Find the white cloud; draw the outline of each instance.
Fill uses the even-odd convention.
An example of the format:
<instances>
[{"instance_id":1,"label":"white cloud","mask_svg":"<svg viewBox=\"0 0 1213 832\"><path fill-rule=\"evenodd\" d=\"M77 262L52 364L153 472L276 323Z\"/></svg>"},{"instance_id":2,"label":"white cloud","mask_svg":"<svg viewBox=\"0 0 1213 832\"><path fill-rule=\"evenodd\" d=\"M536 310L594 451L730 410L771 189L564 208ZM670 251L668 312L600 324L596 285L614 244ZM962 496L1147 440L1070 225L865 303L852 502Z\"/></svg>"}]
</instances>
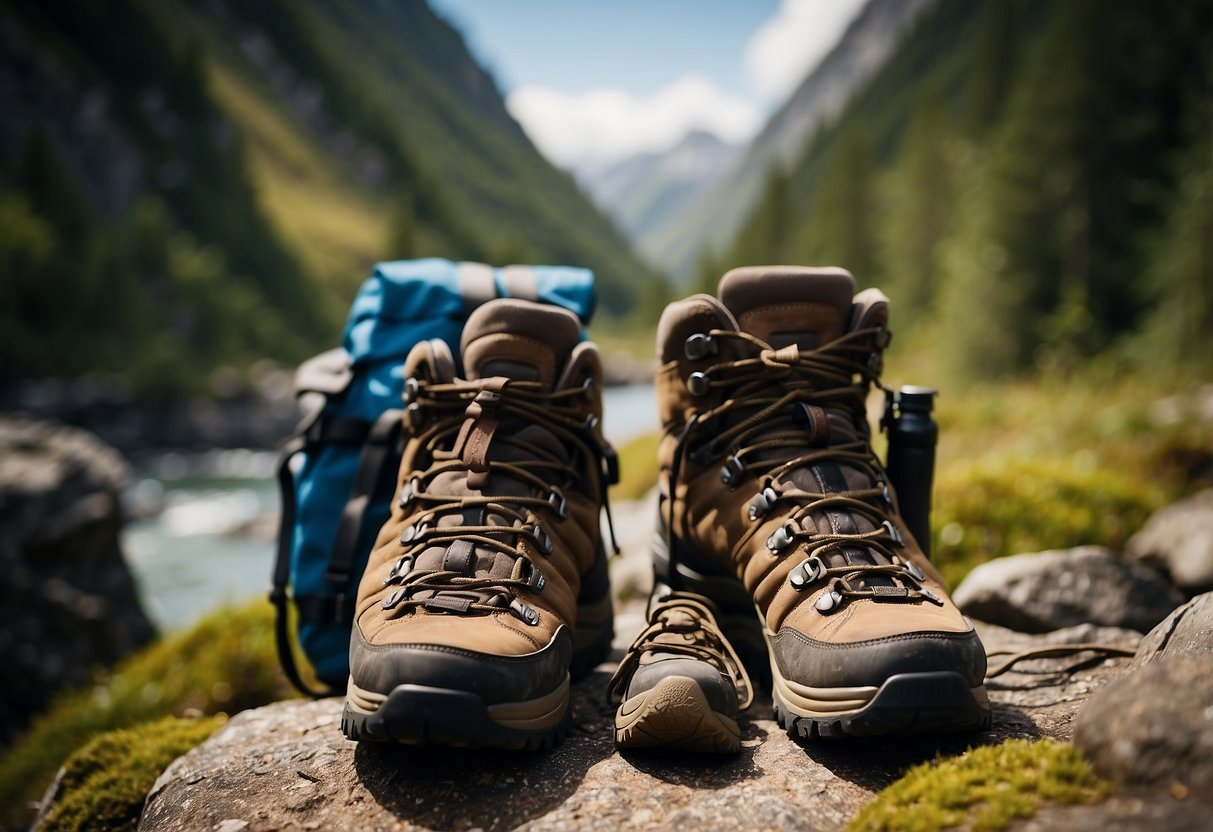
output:
<instances>
[{"instance_id":1,"label":"white cloud","mask_svg":"<svg viewBox=\"0 0 1213 832\"><path fill-rule=\"evenodd\" d=\"M745 55L745 72L748 83L764 98L776 102L787 97L837 42L862 5L863 0L781 0L779 12L758 30L747 44Z\"/></svg>"},{"instance_id":2,"label":"white cloud","mask_svg":"<svg viewBox=\"0 0 1213 832\"><path fill-rule=\"evenodd\" d=\"M725 92L700 73L690 73L643 98L620 89L606 88L574 93L543 86L522 86L509 95L506 106L546 157L563 166L583 169L602 165L644 152L665 150L694 129L711 131L727 141L745 142L760 128L763 116L753 101Z\"/></svg>"}]
</instances>

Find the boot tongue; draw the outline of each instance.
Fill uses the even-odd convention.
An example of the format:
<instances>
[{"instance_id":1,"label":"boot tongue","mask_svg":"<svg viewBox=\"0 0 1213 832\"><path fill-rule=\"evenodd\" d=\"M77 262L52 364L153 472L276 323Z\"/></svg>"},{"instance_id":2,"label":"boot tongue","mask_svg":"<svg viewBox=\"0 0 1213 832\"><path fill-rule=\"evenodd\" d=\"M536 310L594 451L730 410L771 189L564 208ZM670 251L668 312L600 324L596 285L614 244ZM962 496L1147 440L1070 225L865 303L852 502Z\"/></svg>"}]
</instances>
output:
<instances>
[{"instance_id":1,"label":"boot tongue","mask_svg":"<svg viewBox=\"0 0 1213 832\"><path fill-rule=\"evenodd\" d=\"M732 269L722 277L718 290L719 299L737 320L741 330L761 339L777 349L795 344L802 350L810 350L836 339L844 333L850 315L855 286L854 278L846 269L785 266L764 266Z\"/></svg>"},{"instance_id":2,"label":"boot tongue","mask_svg":"<svg viewBox=\"0 0 1213 832\"><path fill-rule=\"evenodd\" d=\"M520 381L537 381L549 388L553 386L573 349L580 341L580 324L575 315L559 307L509 299L500 299L486 303L471 314L465 324L461 344L465 376L470 380L501 376Z\"/></svg>"}]
</instances>

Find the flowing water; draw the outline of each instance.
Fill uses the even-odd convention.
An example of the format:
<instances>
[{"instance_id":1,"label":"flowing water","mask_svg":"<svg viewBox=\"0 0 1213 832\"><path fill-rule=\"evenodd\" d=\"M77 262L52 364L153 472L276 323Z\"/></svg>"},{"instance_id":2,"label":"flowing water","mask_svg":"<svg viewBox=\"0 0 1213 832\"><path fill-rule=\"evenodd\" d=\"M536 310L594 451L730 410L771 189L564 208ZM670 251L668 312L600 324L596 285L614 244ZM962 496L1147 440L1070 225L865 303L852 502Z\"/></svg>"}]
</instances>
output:
<instances>
[{"instance_id":1,"label":"flowing water","mask_svg":"<svg viewBox=\"0 0 1213 832\"><path fill-rule=\"evenodd\" d=\"M184 629L221 604L264 596L268 590L274 554L278 497L274 473L277 458L273 452L238 450L189 455L167 453L156 458L139 471L127 496L131 509L141 519L128 523L124 533L124 551L134 572L145 609L162 632ZM609 439L617 445L658 427L654 390L647 385L606 388L604 427Z\"/></svg>"}]
</instances>

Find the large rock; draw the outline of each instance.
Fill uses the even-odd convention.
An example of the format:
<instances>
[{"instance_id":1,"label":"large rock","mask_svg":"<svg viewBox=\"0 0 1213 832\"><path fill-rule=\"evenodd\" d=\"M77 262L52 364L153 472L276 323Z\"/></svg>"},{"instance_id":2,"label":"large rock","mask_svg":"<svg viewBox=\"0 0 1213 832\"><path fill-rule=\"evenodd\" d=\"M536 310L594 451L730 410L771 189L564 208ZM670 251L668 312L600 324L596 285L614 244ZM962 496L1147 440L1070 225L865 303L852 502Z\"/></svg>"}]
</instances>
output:
<instances>
[{"instance_id":1,"label":"large rock","mask_svg":"<svg viewBox=\"0 0 1213 832\"><path fill-rule=\"evenodd\" d=\"M1148 663L1111 682L1088 701L1079 714L1073 739L1100 775L1135 788L1155 786L1202 801L1213 802L1213 679L1207 656L1184 655Z\"/></svg>"},{"instance_id":2,"label":"large rock","mask_svg":"<svg viewBox=\"0 0 1213 832\"><path fill-rule=\"evenodd\" d=\"M1206 489L1191 497L1164 508L1152 515L1143 528L1126 543L1126 553L1151 567L1165 571L1176 585L1190 592L1213 589L1213 489Z\"/></svg>"},{"instance_id":3,"label":"large rock","mask_svg":"<svg viewBox=\"0 0 1213 832\"><path fill-rule=\"evenodd\" d=\"M964 613L974 618L1024 632L1040 633L1085 623L1126 628L1146 632L1162 620L1185 599L1155 572L1099 546L1085 546L1067 550L1057 550L1001 558L975 567L952 595Z\"/></svg>"},{"instance_id":4,"label":"large rock","mask_svg":"<svg viewBox=\"0 0 1213 832\"><path fill-rule=\"evenodd\" d=\"M840 828L871 797L916 763L961 753L973 743L996 743L1015 736L1069 739L1075 714L1086 697L1128 667L1128 659L1099 660L1088 655L1029 661L989 684L994 713L993 730L980 734L797 743L773 721L767 696L742 717L743 750L733 758L672 753L617 753L611 738L613 707L604 697L608 666L573 687L575 728L562 746L546 754L423 749L347 742L338 730L341 700L284 702L240 714L203 745L173 763L152 787L139 830L434 829L616 830L662 828L828 830ZM992 648L1022 649L1063 639L1114 641L1132 647L1141 636L1123 631L1083 629L1039 638L983 626L982 636ZM617 645L628 643L642 624L635 603L620 611Z\"/></svg>"},{"instance_id":5,"label":"large rock","mask_svg":"<svg viewBox=\"0 0 1213 832\"><path fill-rule=\"evenodd\" d=\"M1213 652L1213 593L1206 593L1198 596L1174 611L1145 637L1139 647L1133 665L1135 667L1164 658L1192 655L1209 657Z\"/></svg>"},{"instance_id":6,"label":"large rock","mask_svg":"<svg viewBox=\"0 0 1213 832\"><path fill-rule=\"evenodd\" d=\"M0 583L0 665L3 669L2 706L6 717L0 724L0 741L10 739L34 713L44 708L59 688L84 682L95 665L108 665L151 640L155 632L137 600L134 581L121 552L119 537L121 524L120 491L128 475L123 459L96 438L77 429L0 417L0 573L5 577Z\"/></svg>"}]
</instances>

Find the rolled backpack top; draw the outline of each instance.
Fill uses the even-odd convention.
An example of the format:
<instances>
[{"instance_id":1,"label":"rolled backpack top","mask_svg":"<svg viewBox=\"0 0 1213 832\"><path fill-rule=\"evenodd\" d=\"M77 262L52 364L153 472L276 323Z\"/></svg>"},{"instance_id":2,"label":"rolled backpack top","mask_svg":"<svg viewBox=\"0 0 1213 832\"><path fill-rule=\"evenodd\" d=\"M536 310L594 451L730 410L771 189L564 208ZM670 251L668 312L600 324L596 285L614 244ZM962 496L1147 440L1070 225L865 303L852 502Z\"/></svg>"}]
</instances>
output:
<instances>
[{"instance_id":1,"label":"rolled backpack top","mask_svg":"<svg viewBox=\"0 0 1213 832\"><path fill-rule=\"evenodd\" d=\"M282 509L270 600L274 604L279 657L286 675L299 690L313 697L341 692L348 675L348 651L357 587L380 527L388 518L403 446L402 404L404 359L415 344L435 337L447 341L458 360L458 344L468 313L495 297L515 297L559 305L577 314L583 325L590 321L595 303L593 273L586 269L560 266L510 266L502 268L431 258L379 263L361 287L350 311L340 347L318 355L299 366L294 382L303 417L294 435L284 446L278 470ZM292 652L292 622L297 640L318 678L329 689L317 690L304 683Z\"/></svg>"}]
</instances>

